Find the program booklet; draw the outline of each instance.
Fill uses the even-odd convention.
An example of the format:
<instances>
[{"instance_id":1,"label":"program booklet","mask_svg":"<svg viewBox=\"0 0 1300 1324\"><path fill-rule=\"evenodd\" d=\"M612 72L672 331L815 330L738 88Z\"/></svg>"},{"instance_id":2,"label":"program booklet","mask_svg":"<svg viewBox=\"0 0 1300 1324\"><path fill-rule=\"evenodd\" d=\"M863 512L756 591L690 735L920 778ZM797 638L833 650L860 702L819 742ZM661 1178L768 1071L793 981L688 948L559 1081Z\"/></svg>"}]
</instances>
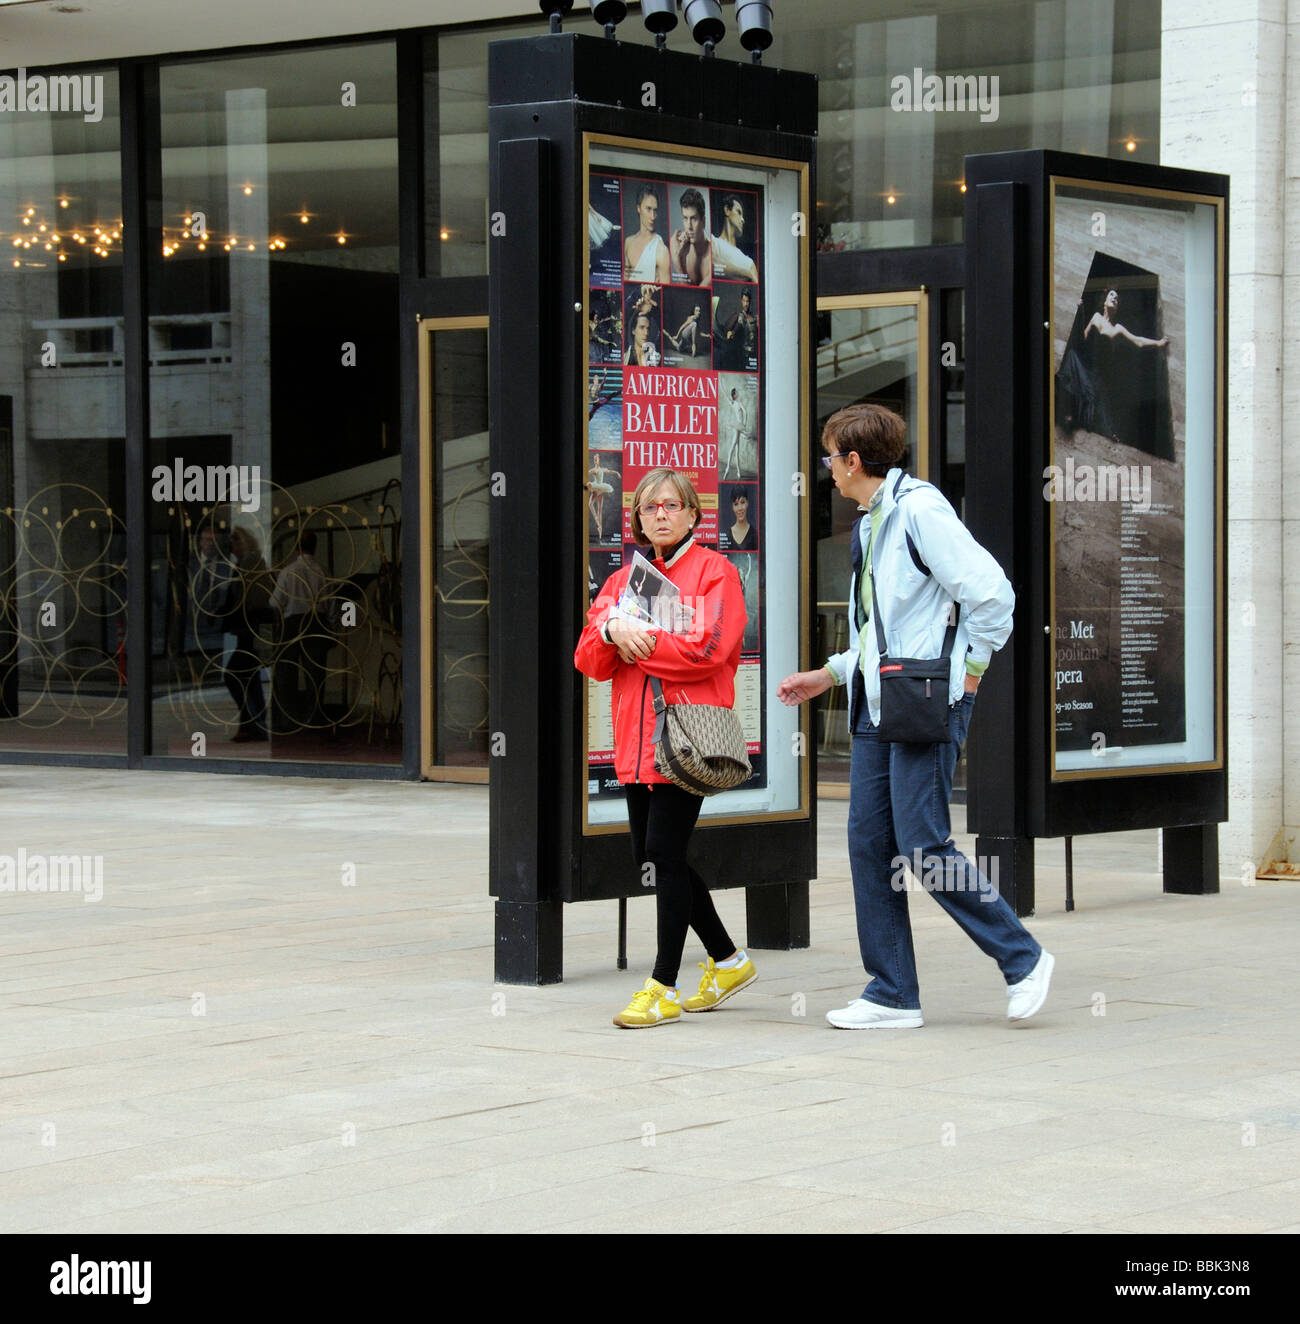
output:
<instances>
[{"instance_id":1,"label":"program booklet","mask_svg":"<svg viewBox=\"0 0 1300 1324\"><path fill-rule=\"evenodd\" d=\"M638 551L633 556L631 573L627 584L617 603L610 611L611 616L636 622L648 630L666 630L673 633L688 633L693 628L695 613L693 608L682 601L678 588L660 572Z\"/></svg>"}]
</instances>

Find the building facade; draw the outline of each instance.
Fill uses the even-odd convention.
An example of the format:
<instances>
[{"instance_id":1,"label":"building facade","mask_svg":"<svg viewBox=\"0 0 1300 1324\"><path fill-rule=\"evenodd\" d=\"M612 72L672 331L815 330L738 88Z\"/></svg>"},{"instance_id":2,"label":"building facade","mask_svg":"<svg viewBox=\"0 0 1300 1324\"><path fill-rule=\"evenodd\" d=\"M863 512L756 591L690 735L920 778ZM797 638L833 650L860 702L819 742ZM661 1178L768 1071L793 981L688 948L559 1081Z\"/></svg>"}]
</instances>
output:
<instances>
[{"instance_id":1,"label":"building facade","mask_svg":"<svg viewBox=\"0 0 1300 1324\"><path fill-rule=\"evenodd\" d=\"M537 5L518 0L339 3L272 12L240 0L215 12L88 0L80 7L0 3L9 103L0 80L0 761L486 781L487 733L487 44L545 30ZM1300 493L1300 461L1283 443L1283 406L1300 388L1282 322L1300 241L1288 211L1299 169L1286 150L1296 99L1287 54L1296 14L1281 0L1216 6L1148 1L778 0L769 62L819 75L817 416L866 397L891 403L908 417L916 465L962 506L966 469L963 322L963 158L972 153L1047 147L1231 174L1229 421L1229 740L1231 820L1220 836L1223 870L1244 877L1300 819L1300 775L1284 753L1300 702L1300 534L1287 497ZM818 488L820 636L828 652L844 634L848 517ZM844 781L843 714L827 704L817 719L822 784ZM965 95L927 104L920 87L936 74ZM649 42L634 9L619 38ZM585 4L566 23L596 32ZM669 45L695 50L683 25ZM733 30L719 54L739 56Z\"/></svg>"}]
</instances>

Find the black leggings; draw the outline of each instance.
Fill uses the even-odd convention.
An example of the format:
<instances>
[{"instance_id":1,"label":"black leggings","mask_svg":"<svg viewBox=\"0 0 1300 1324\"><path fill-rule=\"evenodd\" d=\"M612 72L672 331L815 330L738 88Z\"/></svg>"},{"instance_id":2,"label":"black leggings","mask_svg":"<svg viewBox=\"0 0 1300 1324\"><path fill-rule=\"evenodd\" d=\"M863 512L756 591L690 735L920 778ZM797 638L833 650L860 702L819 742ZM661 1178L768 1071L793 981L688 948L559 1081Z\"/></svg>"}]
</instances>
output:
<instances>
[{"instance_id":1,"label":"black leggings","mask_svg":"<svg viewBox=\"0 0 1300 1324\"><path fill-rule=\"evenodd\" d=\"M693 929L714 961L728 959L736 949L714 907L708 888L686 859L688 844L702 806L702 799L670 783L649 785L636 783L625 787L634 856L645 877L647 864L654 866L650 877L656 893L658 951L652 977L669 988L676 985L688 927Z\"/></svg>"}]
</instances>

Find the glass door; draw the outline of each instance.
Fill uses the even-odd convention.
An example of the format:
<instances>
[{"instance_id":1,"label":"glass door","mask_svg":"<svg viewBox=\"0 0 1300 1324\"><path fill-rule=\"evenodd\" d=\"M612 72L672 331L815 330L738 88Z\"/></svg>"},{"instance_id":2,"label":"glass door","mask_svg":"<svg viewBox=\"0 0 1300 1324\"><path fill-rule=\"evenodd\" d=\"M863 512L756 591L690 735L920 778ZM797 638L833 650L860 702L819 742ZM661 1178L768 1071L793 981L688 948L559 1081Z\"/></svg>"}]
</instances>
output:
<instances>
[{"instance_id":1,"label":"glass door","mask_svg":"<svg viewBox=\"0 0 1300 1324\"><path fill-rule=\"evenodd\" d=\"M488 420L488 318L478 317L423 319L420 324L421 469L421 767L425 779L485 783L488 779L488 551L490 482Z\"/></svg>"},{"instance_id":2,"label":"glass door","mask_svg":"<svg viewBox=\"0 0 1300 1324\"><path fill-rule=\"evenodd\" d=\"M817 391L817 436L829 415L850 404L870 402L882 404L900 413L906 423L909 442L908 469L922 478L930 479L929 408L929 295L924 288L910 291L824 297L818 300ZM859 513L837 494L826 470L818 464L815 476L814 507L818 524L818 653L819 659L848 647L848 591L851 572L850 533ZM846 688L838 686L816 700L814 730L819 746L819 794L833 798L846 797L849 772L849 739L847 729Z\"/></svg>"}]
</instances>

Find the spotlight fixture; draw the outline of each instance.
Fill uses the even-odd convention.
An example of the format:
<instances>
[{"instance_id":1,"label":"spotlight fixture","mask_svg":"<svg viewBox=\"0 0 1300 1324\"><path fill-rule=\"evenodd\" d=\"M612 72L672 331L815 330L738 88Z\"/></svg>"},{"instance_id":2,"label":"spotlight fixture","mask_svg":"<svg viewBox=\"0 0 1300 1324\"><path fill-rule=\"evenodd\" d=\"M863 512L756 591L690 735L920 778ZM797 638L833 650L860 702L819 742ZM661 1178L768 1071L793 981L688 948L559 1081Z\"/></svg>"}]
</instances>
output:
<instances>
[{"instance_id":1,"label":"spotlight fixture","mask_svg":"<svg viewBox=\"0 0 1300 1324\"><path fill-rule=\"evenodd\" d=\"M666 45L667 34L675 28L678 22L676 10L676 0L642 0L641 10L643 22L646 28L655 35L657 49L663 50Z\"/></svg>"},{"instance_id":2,"label":"spotlight fixture","mask_svg":"<svg viewBox=\"0 0 1300 1324\"><path fill-rule=\"evenodd\" d=\"M773 40L772 25L772 5L769 0L737 0L737 26L742 47L751 52L754 63L761 62L762 52L770 46Z\"/></svg>"},{"instance_id":3,"label":"spotlight fixture","mask_svg":"<svg viewBox=\"0 0 1300 1324\"><path fill-rule=\"evenodd\" d=\"M623 21L627 13L626 0L589 0L593 18L599 24L603 25L607 37L614 38L616 26Z\"/></svg>"},{"instance_id":4,"label":"spotlight fixture","mask_svg":"<svg viewBox=\"0 0 1300 1324\"><path fill-rule=\"evenodd\" d=\"M539 0L539 8L544 15L548 16L551 33L561 33L561 19L571 11L573 0Z\"/></svg>"},{"instance_id":5,"label":"spotlight fixture","mask_svg":"<svg viewBox=\"0 0 1300 1324\"><path fill-rule=\"evenodd\" d=\"M705 55L712 54L712 48L724 38L726 30L718 0L683 0L683 11L686 23L691 27L693 39L705 49Z\"/></svg>"}]
</instances>

